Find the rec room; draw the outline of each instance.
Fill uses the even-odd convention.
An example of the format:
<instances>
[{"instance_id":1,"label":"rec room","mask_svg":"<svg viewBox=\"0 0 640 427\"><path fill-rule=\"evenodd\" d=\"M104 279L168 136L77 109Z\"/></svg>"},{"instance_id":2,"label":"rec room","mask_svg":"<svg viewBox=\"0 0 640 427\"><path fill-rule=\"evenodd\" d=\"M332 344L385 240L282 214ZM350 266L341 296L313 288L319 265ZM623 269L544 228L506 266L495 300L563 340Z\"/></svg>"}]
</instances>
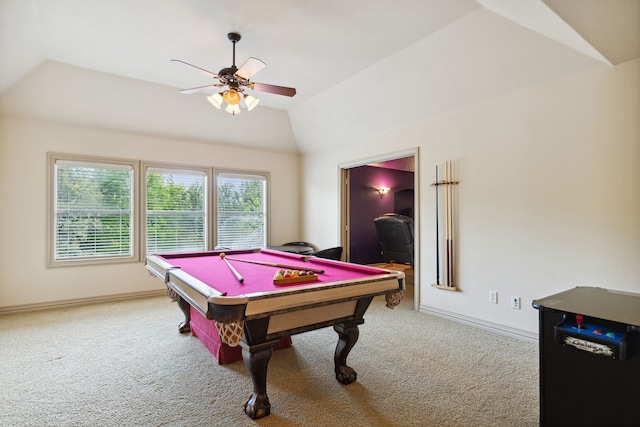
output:
<instances>
[{"instance_id":1,"label":"rec room","mask_svg":"<svg viewBox=\"0 0 640 427\"><path fill-rule=\"evenodd\" d=\"M562 425L563 414L540 395L563 356L550 349L554 327L571 328L594 330L624 334L613 350L597 340L577 345L611 354L613 360L573 347L567 349L569 365L575 354L588 371L600 371L600 360L621 378L638 377L640 321L621 314L640 291L640 0L402 0L298 2L294 1L150 0L0 0L0 360L13 377L2 383L0 417L16 425L125 425L116 413L130 407L126 420L135 425L180 425L181 410L184 424L211 425L278 425L347 425L354 419L362 425ZM200 287L206 280L177 265L168 253L214 252L213 261L236 289ZM273 290L276 268L236 260L251 257L300 269L311 259L328 273L310 275L310 290L296 292L299 282ZM214 327L233 300L239 310L225 320L252 325L251 334L221 357ZM564 293L574 289L613 292L612 305L604 314L590 297ZM398 252L375 225L385 215L400 227L386 234L407 240ZM61 369L72 357L91 351L96 365ZM179 408L173 414L159 384L165 383ZM186 326L192 321L215 337L209 342ZM338 249L339 271L320 251ZM43 378L58 389L45 393L32 388ZM147 390L126 399L133 378ZM268 288L250 288L255 274L265 276ZM554 295L568 295L566 305L554 306ZM97 318L96 336L81 335ZM242 410L253 384L256 399ZM282 246L300 253L269 254ZM390 409L395 398L401 403L401 415ZM244 351L258 362L241 362ZM228 265L245 277L243 286ZM126 377L132 362L143 362ZM625 403L625 385L616 400ZM154 377L151 367L166 368Z\"/></svg>"}]
</instances>

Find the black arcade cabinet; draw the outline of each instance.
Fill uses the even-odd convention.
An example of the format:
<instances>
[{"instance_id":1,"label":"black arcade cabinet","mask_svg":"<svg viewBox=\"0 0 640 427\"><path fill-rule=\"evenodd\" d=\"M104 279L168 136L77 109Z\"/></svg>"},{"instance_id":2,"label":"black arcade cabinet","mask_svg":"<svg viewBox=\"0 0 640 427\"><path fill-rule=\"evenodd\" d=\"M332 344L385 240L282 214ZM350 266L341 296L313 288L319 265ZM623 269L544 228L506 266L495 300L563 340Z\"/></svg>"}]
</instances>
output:
<instances>
[{"instance_id":1,"label":"black arcade cabinet","mask_svg":"<svg viewBox=\"0 0 640 427\"><path fill-rule=\"evenodd\" d=\"M539 310L540 380L540 426L640 426L640 294L616 291L600 288L578 287L573 289L533 301L533 307Z\"/></svg>"}]
</instances>

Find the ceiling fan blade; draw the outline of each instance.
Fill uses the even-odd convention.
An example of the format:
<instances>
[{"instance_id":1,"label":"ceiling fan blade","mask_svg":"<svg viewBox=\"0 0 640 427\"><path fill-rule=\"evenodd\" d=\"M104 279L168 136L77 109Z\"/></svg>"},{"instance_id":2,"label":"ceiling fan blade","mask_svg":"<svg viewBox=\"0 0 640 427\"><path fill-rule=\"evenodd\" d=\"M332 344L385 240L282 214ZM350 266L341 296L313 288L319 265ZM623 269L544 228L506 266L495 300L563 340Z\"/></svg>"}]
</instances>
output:
<instances>
[{"instance_id":1,"label":"ceiling fan blade","mask_svg":"<svg viewBox=\"0 0 640 427\"><path fill-rule=\"evenodd\" d=\"M180 93L184 94L205 93L212 94L217 91L216 90L215 88L221 86L225 86L221 84L211 84L213 85L209 85L198 87L180 90Z\"/></svg>"},{"instance_id":2,"label":"ceiling fan blade","mask_svg":"<svg viewBox=\"0 0 640 427\"><path fill-rule=\"evenodd\" d=\"M186 62L181 60L176 59L172 59L171 61L183 63L184 64L197 69L212 77L216 78L220 78L220 76L214 73L202 68Z\"/></svg>"},{"instance_id":3,"label":"ceiling fan blade","mask_svg":"<svg viewBox=\"0 0 640 427\"><path fill-rule=\"evenodd\" d=\"M267 84L257 83L253 82L248 85L253 89L253 90L270 93L292 97L296 94L296 89L294 88L285 87Z\"/></svg>"},{"instance_id":4,"label":"ceiling fan blade","mask_svg":"<svg viewBox=\"0 0 640 427\"><path fill-rule=\"evenodd\" d=\"M250 57L236 72L234 75L239 77L245 80L248 80L261 70L261 69L265 67L265 63L259 59L252 57Z\"/></svg>"}]
</instances>

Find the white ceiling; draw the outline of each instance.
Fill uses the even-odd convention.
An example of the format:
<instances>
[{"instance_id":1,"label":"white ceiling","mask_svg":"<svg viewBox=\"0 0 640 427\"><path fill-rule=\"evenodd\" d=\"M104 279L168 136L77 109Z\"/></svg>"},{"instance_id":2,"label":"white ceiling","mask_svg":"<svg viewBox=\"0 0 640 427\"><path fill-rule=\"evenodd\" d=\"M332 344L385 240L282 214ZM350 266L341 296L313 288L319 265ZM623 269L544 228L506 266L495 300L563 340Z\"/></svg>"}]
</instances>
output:
<instances>
[{"instance_id":1,"label":"white ceiling","mask_svg":"<svg viewBox=\"0 0 640 427\"><path fill-rule=\"evenodd\" d=\"M441 100L425 113L434 114L598 66L614 65L640 57L640 0L334 0L312 1L281 0L0 0L0 108L3 112L151 134L286 151L308 151L318 143L305 133L318 132L317 116L331 113L326 105L336 91L344 91L345 86L372 93L394 87L418 92L439 87ZM293 98L255 92L261 103L254 111L233 117L210 106L203 95L182 95L176 90L209 84L212 79L170 59L180 59L215 72L232 64L232 47L226 33L239 32L243 37L236 47L236 65L242 64L249 56L260 58L268 65L251 80L297 88L297 95ZM508 87L494 87L480 77L479 83L446 81L453 75L433 62L430 71L419 65L423 59L465 55L455 61L456 70L483 70L488 74L503 66L498 49L511 57L528 56L541 67L513 70ZM479 39L494 56L477 53ZM474 80L466 74L452 77ZM466 89L471 95L456 93ZM456 91L445 90L455 84Z\"/></svg>"}]
</instances>

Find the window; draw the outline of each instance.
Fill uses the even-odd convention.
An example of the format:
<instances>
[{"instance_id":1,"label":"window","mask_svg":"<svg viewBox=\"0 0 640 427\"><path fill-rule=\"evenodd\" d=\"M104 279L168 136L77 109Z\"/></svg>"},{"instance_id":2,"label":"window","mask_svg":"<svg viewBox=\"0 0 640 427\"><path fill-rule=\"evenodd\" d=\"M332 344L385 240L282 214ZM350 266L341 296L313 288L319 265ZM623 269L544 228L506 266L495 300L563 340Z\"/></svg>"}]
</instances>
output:
<instances>
[{"instance_id":1,"label":"window","mask_svg":"<svg viewBox=\"0 0 640 427\"><path fill-rule=\"evenodd\" d=\"M207 250L207 171L175 169L168 169L148 167L146 177L146 254L191 251Z\"/></svg>"},{"instance_id":2,"label":"window","mask_svg":"<svg viewBox=\"0 0 640 427\"><path fill-rule=\"evenodd\" d=\"M211 167L198 167L56 153L48 153L48 266L55 266L141 261L141 255L211 250L217 241L217 247L233 249L265 247L267 240L267 204L268 174L233 171L217 172Z\"/></svg>"},{"instance_id":3,"label":"window","mask_svg":"<svg viewBox=\"0 0 640 427\"><path fill-rule=\"evenodd\" d=\"M50 241L49 265L58 265L78 262L134 259L134 201L133 197L135 164L123 162L96 161L49 155L49 164L53 169L50 203L52 207Z\"/></svg>"},{"instance_id":4,"label":"window","mask_svg":"<svg viewBox=\"0 0 640 427\"><path fill-rule=\"evenodd\" d=\"M267 234L267 176L263 174L248 174L219 172L217 176L216 188L217 192L217 247L227 249L265 247Z\"/></svg>"}]
</instances>

